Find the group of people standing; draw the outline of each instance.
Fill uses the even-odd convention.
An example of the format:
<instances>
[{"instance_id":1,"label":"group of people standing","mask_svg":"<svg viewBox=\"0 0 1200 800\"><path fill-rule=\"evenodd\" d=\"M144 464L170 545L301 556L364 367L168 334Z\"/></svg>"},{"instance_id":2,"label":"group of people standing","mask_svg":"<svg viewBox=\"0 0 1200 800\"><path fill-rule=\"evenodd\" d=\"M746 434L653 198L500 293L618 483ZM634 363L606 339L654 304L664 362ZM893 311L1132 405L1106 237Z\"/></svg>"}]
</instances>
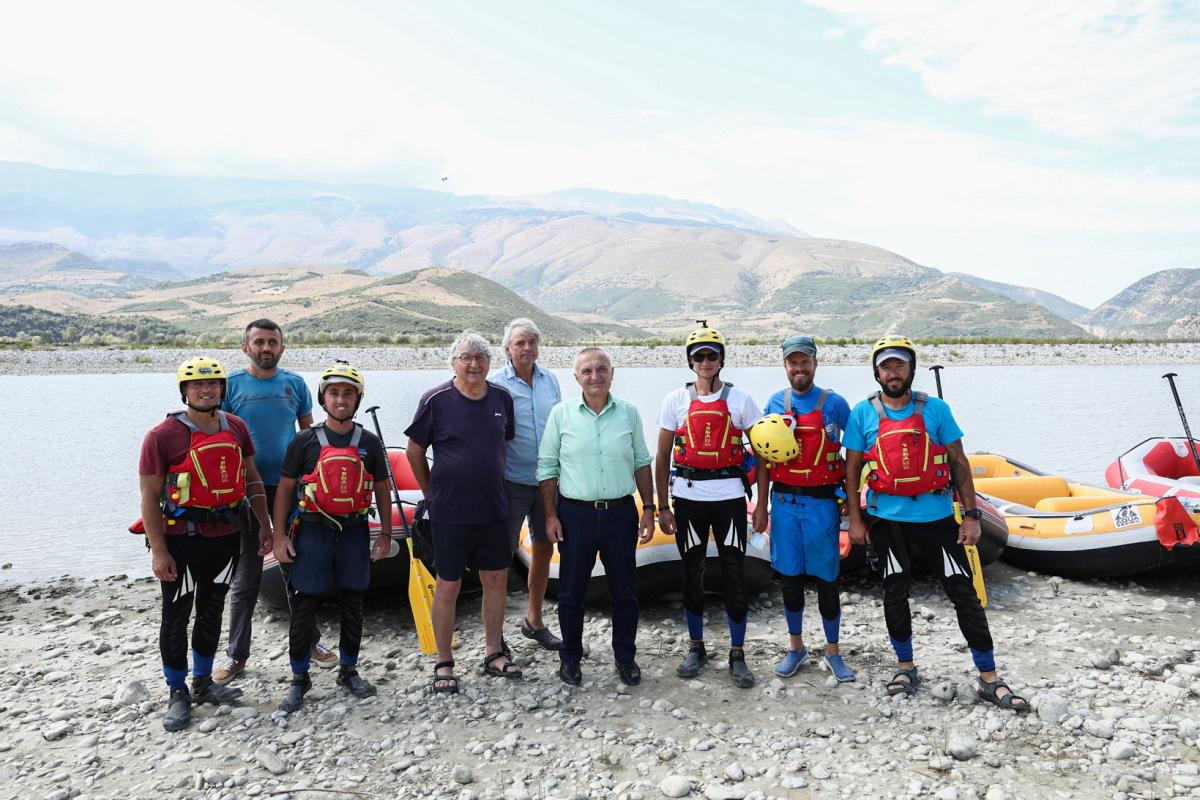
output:
<instances>
[{"instance_id":1,"label":"group of people standing","mask_svg":"<svg viewBox=\"0 0 1200 800\"><path fill-rule=\"evenodd\" d=\"M898 663L888 694L913 694L921 681L914 663L909 595L912 548L919 550L951 600L979 674L978 696L1005 708L1026 712L1029 706L998 677L986 616L973 588L965 548L980 539L979 516L960 431L946 403L912 390L917 350L905 337L884 337L871 349L870 362L881 390L853 408L837 392L817 386L818 346L811 336L789 336L780 348L788 384L762 406L724 379L726 339L705 323L687 338L684 355L695 379L666 396L659 411L656 453L650 454L637 408L611 392L616 368L602 348L582 348L572 370L580 394L565 399L556 377L538 364L540 332L532 319L516 319L505 328L501 347L508 363L491 378L491 346L481 335L466 331L452 344L448 362L454 376L424 393L406 433L408 462L427 503L436 572L432 621L437 650L431 691L458 692L452 644L456 603L465 569L475 570L481 581L485 652L481 673L510 680L523 677L503 636L508 568L527 520L532 554L522 635L559 655L559 678L570 686L582 684L584 599L596 558L602 562L612 601L612 649L618 678L638 685L636 549L659 529L676 540L689 645L675 672L683 679L698 676L709 658L704 636L704 575L710 535L717 548L730 641L728 668L733 685L747 689L756 683L743 651L749 606L743 569L748 539L748 499L758 496L750 520L755 531L770 529L771 564L782 580L789 645L774 674L791 677L810 659L802 628L806 583L815 587L825 642L821 663L839 682L856 679L840 652L839 529L846 514L852 543L874 547L882 566L885 620ZM322 373L317 397L327 419L313 426L310 396L301 377L277 367L284 348L278 324L258 319L246 328L247 368L228 375L214 359L189 358L176 375L185 410L169 416L145 436L141 459L142 516L164 602L160 644L170 696L163 726L176 731L189 724L192 703L233 701L242 691L227 686L245 667L250 653L250 620L267 551L286 567L290 605L289 652L293 678L280 709L296 711L311 686L310 664L339 664L338 684L360 698L376 692L356 671L370 559L386 558L392 541L388 468L381 440L353 420L365 393L365 379L342 361ZM342 622L337 654L322 647L314 616L318 603L335 589ZM554 549L559 559L558 637L541 616ZM228 662L213 671L225 595L232 585ZM191 688L187 690L187 628L194 599ZM377 508L381 529L371 543L366 515Z\"/></svg>"}]
</instances>

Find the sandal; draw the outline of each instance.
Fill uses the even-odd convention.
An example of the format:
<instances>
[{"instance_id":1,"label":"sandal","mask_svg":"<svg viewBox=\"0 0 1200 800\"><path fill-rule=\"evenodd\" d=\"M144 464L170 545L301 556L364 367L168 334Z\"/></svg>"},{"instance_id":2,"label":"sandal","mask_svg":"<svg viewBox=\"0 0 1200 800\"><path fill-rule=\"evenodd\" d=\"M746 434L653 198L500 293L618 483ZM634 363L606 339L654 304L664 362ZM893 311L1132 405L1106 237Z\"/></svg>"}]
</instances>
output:
<instances>
[{"instance_id":1,"label":"sandal","mask_svg":"<svg viewBox=\"0 0 1200 800\"><path fill-rule=\"evenodd\" d=\"M520 628L521 632L524 637L536 641L542 648L553 651L558 651L561 647L561 641L546 625L539 629L534 629L526 616Z\"/></svg>"},{"instance_id":2,"label":"sandal","mask_svg":"<svg viewBox=\"0 0 1200 800\"><path fill-rule=\"evenodd\" d=\"M493 662L501 658L507 658L506 654L502 651L498 651L487 656L483 661L482 667L484 674L493 677L500 677L512 679L518 679L523 677L522 670L514 663L510 660L506 660L505 664L500 667L493 666Z\"/></svg>"},{"instance_id":3,"label":"sandal","mask_svg":"<svg viewBox=\"0 0 1200 800\"><path fill-rule=\"evenodd\" d=\"M1023 697L1013 692L1004 681L998 678L994 681L988 682L979 677L977 693L980 698L1001 708L1013 710L1019 713L1026 713L1031 709L1027 700ZM998 695L1000 688L1008 691L1003 695Z\"/></svg>"},{"instance_id":4,"label":"sandal","mask_svg":"<svg viewBox=\"0 0 1200 800\"><path fill-rule=\"evenodd\" d=\"M458 693L459 689L459 685L458 677L453 674L453 669L455 665L454 659L435 663L434 672L434 676L431 682L431 688L434 693ZM446 675L439 673L439 669L449 668L452 674Z\"/></svg>"},{"instance_id":5,"label":"sandal","mask_svg":"<svg viewBox=\"0 0 1200 800\"><path fill-rule=\"evenodd\" d=\"M914 695L921 682L917 667L906 669L898 669L894 676L886 685L886 689L889 696L895 696L901 694L908 696Z\"/></svg>"}]
</instances>

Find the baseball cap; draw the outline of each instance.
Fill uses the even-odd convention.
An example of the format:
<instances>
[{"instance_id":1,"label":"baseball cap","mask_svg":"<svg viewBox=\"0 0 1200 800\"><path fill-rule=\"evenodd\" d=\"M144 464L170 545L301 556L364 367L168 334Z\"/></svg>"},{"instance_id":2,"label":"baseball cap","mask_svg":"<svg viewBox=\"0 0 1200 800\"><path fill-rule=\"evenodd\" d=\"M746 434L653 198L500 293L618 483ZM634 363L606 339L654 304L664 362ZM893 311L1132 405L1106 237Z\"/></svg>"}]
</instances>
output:
<instances>
[{"instance_id":1,"label":"baseball cap","mask_svg":"<svg viewBox=\"0 0 1200 800\"><path fill-rule=\"evenodd\" d=\"M804 335L796 335L788 338L782 343L782 350L784 358L793 353L802 353L813 356L817 356L817 347L812 336Z\"/></svg>"},{"instance_id":2,"label":"baseball cap","mask_svg":"<svg viewBox=\"0 0 1200 800\"><path fill-rule=\"evenodd\" d=\"M911 361L912 357L909 351L903 348L886 348L880 351L876 356L874 365L879 366L884 361L891 358L897 358L907 362Z\"/></svg>"}]
</instances>

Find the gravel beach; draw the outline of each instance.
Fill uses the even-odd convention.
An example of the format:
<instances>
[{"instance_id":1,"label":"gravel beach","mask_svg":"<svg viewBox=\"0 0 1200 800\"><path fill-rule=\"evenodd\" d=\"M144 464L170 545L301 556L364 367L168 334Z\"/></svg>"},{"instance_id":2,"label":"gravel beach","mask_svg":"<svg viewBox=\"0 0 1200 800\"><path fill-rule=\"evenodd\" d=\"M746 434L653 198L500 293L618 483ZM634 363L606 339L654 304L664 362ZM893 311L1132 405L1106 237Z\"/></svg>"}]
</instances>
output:
<instances>
[{"instance_id":1,"label":"gravel beach","mask_svg":"<svg viewBox=\"0 0 1200 800\"><path fill-rule=\"evenodd\" d=\"M1200 363L1200 342L1101 344L964 344L919 346L919 356L924 364L991 365L1137 365L1152 364L1175 365ZM196 354L193 350L169 349L61 349L53 350L0 350L0 374L22 375L27 374L173 372L182 361ZM364 347L297 347L288 349L286 359L290 370L318 371L337 358L345 359L365 370L445 369L448 348ZM679 365L679 346L648 346L604 345L617 366L644 367L675 367ZM773 366L780 362L778 346L733 346L729 348L729 364L744 366ZM860 365L869 351L866 345L822 345L819 352L822 365ZM571 368L579 347L542 347L540 363L551 368ZM245 359L239 350L202 350L228 364L240 365ZM493 362L499 363L501 353L494 347Z\"/></svg>"},{"instance_id":2,"label":"gravel beach","mask_svg":"<svg viewBox=\"0 0 1200 800\"><path fill-rule=\"evenodd\" d=\"M643 606L638 658L645 673L640 687L619 684L607 644L611 632L604 612L589 613L583 687L569 689L556 678L557 657L534 647L515 630L525 601L514 570L505 629L527 679L507 682L477 674L482 648L478 597L460 603L457 658L463 693L435 696L427 690L433 659L420 654L404 598L369 601L360 672L380 689L377 697L358 701L337 690L332 672L317 670L306 707L289 719L275 710L288 681L285 614L260 604L249 670L233 684L246 690L240 706L199 709L188 731L167 735L160 726L166 697L157 656L158 586L149 579L62 580L0 591L0 798L406 798L502 799L703 797L712 800L809 797L983 799L1200 797L1200 636L1194 577L1136 582L1078 582L1028 573L998 563L988 569L991 620L1001 672L1034 706L1023 718L975 700L970 662L951 607L934 583L917 583L912 600L917 660L925 683L914 698L887 698L883 685L894 665L875 583L854 577L843 584L843 652L859 679L839 686L812 662L784 681L770 673L787 640L778 589L758 596L751 611L746 654L759 683L747 691L731 686L723 657L724 621L717 602L709 602L710 662L698 680L680 681L673 672L688 640L677 595ZM810 648L822 649L814 601L805 624ZM320 618L328 640L336 637L335 611L327 607Z\"/></svg>"}]
</instances>

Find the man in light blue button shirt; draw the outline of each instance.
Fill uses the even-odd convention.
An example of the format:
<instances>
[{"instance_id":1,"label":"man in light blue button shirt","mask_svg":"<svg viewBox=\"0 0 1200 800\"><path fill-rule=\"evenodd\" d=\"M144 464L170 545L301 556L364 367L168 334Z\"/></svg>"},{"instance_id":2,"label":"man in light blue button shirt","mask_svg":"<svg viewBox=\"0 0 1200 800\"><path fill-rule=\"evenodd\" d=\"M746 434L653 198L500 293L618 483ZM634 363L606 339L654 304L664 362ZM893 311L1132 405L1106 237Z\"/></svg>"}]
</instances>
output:
<instances>
[{"instance_id":1,"label":"man in light blue button shirt","mask_svg":"<svg viewBox=\"0 0 1200 800\"><path fill-rule=\"evenodd\" d=\"M536 475L538 450L550 411L562 398L557 377L537 364L541 332L532 319L518 318L509 323L504 332L502 346L509 363L494 379L510 392L514 405L515 437L506 443L505 487L508 499L508 530L513 551L517 549L522 526L528 517L531 545L531 561L528 574L528 609L521 628L522 634L548 650L558 650L562 641L543 623L542 610L554 545L546 538L545 513Z\"/></svg>"},{"instance_id":2,"label":"man in light blue button shirt","mask_svg":"<svg viewBox=\"0 0 1200 800\"><path fill-rule=\"evenodd\" d=\"M558 543L560 560L559 617L563 640L559 651L561 680L574 686L583 682L579 662L583 654L584 596L598 554L602 563L612 601L612 642L619 679L629 686L640 682L641 672L634 659L639 611L635 580L637 543L650 541L655 529L651 461L645 442L642 423L635 405L610 395L613 370L608 354L595 347L583 349L576 358L574 373L583 395L563 401L551 411L539 450L537 475L543 496L548 539ZM644 504L640 518L632 495L636 490Z\"/></svg>"}]
</instances>

